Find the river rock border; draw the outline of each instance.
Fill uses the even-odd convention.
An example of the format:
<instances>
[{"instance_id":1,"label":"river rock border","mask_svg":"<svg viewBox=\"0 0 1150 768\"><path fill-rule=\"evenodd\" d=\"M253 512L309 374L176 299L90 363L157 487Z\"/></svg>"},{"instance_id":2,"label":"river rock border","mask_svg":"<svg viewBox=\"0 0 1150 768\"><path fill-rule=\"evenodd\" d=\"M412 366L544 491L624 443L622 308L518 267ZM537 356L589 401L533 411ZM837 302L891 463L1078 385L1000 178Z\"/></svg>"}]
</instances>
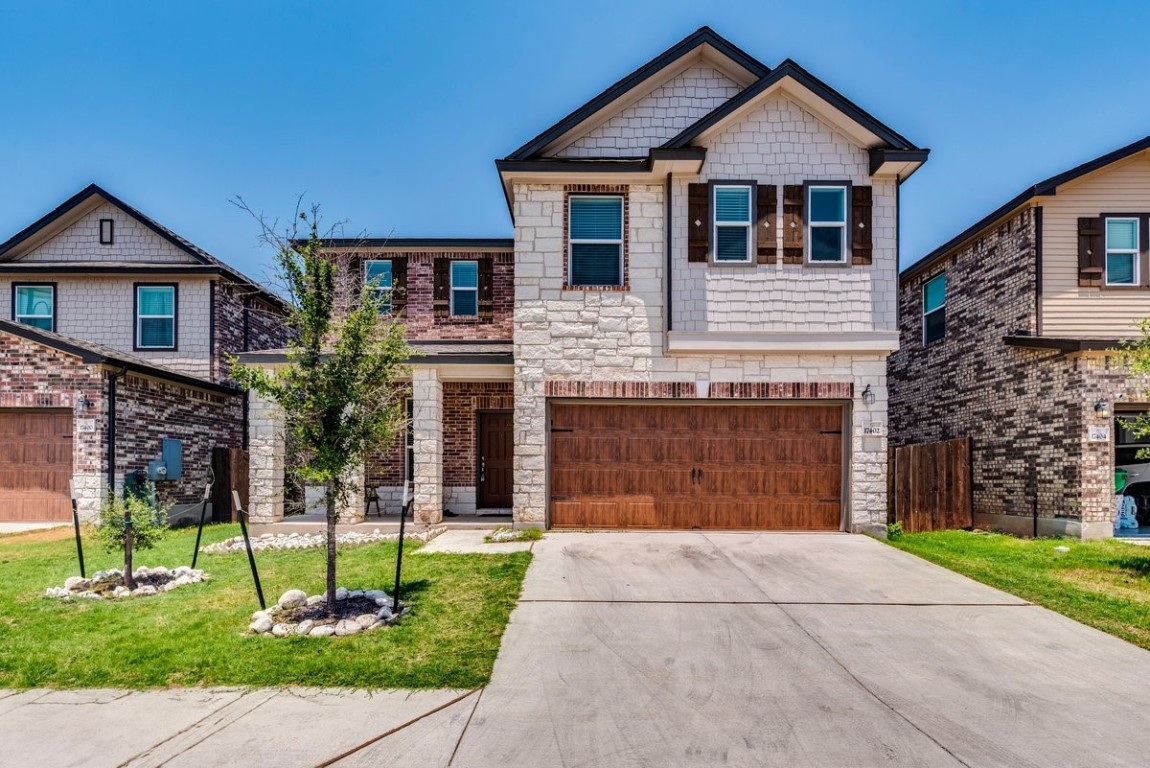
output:
<instances>
[{"instance_id":1,"label":"river rock border","mask_svg":"<svg viewBox=\"0 0 1150 768\"><path fill-rule=\"evenodd\" d=\"M349 590L340 586L336 591L336 609L334 615L328 615L326 595L308 596L304 591L296 589L285 592L277 604L253 614L249 629L250 633L275 637L301 636L316 637L348 636L374 630L394 623L408 612L408 607L400 600L398 614L392 612L393 599L382 590Z\"/></svg>"},{"instance_id":2,"label":"river rock border","mask_svg":"<svg viewBox=\"0 0 1150 768\"><path fill-rule=\"evenodd\" d=\"M89 578L74 576L65 580L63 587L48 587L44 596L65 599L118 599L128 597L144 597L163 593L190 584L206 581L208 576L203 570L182 566L172 569L160 566L151 568L144 566L132 572L138 587L130 591L125 584L122 570L114 569L96 572Z\"/></svg>"},{"instance_id":3,"label":"river rock border","mask_svg":"<svg viewBox=\"0 0 1150 768\"><path fill-rule=\"evenodd\" d=\"M272 550L291 550L326 547L326 537L325 533L294 533L266 534L250 539L253 551ZM369 533L352 532L338 533L336 537L337 546L356 546L384 542L393 542L398 540L398 532L383 533L378 528ZM201 548L201 552L207 554L246 552L243 536L237 536ZM404 539L408 541L428 542L447 530L447 526L436 526L421 532L405 532Z\"/></svg>"}]
</instances>

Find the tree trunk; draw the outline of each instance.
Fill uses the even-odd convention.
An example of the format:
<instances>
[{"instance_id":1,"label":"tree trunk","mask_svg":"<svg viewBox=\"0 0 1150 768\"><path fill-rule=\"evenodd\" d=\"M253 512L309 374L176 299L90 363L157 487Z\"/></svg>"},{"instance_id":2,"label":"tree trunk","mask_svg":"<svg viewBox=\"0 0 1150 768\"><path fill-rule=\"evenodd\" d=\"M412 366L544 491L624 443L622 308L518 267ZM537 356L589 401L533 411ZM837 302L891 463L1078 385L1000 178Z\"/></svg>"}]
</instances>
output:
<instances>
[{"instance_id":1,"label":"tree trunk","mask_svg":"<svg viewBox=\"0 0 1150 768\"><path fill-rule=\"evenodd\" d=\"M124 513L124 576L125 586L130 590L136 589L136 583L133 574L133 554L134 534L132 525L131 508L125 500Z\"/></svg>"},{"instance_id":2,"label":"tree trunk","mask_svg":"<svg viewBox=\"0 0 1150 768\"><path fill-rule=\"evenodd\" d=\"M336 598L336 525L337 521L335 488L329 483L326 488L325 494L327 522L326 531L327 559L326 580L327 604L329 615L334 615Z\"/></svg>"}]
</instances>

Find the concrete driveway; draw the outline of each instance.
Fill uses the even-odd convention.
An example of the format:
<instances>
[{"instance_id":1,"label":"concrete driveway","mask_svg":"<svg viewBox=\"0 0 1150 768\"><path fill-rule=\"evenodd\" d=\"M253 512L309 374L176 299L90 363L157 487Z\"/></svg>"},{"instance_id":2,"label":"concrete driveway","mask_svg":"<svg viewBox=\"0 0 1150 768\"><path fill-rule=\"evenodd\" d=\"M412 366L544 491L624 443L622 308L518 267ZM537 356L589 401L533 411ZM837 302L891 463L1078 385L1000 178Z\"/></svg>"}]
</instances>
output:
<instances>
[{"instance_id":1,"label":"concrete driveway","mask_svg":"<svg viewBox=\"0 0 1150 768\"><path fill-rule=\"evenodd\" d=\"M1129 766L1150 764L1150 653L861 536L781 534L552 534L536 545L521 604L513 614L491 682L477 699L451 764L471 768L490 766L1012 766Z\"/></svg>"}]
</instances>

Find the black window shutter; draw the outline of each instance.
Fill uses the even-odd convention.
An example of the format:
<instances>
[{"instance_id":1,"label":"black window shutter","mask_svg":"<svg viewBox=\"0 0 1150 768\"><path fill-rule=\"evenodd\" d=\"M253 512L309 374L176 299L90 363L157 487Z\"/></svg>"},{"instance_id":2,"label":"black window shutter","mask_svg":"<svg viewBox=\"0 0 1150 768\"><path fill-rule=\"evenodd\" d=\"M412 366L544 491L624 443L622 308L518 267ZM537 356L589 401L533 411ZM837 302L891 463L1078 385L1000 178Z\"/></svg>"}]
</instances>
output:
<instances>
[{"instance_id":1,"label":"black window shutter","mask_svg":"<svg viewBox=\"0 0 1150 768\"><path fill-rule=\"evenodd\" d=\"M804 186L800 185L785 185L783 195L783 264L803 264L804 234Z\"/></svg>"},{"instance_id":2,"label":"black window shutter","mask_svg":"<svg viewBox=\"0 0 1150 768\"><path fill-rule=\"evenodd\" d=\"M391 296L392 314L401 315L406 306L407 296L407 257L392 258L392 287Z\"/></svg>"},{"instance_id":3,"label":"black window shutter","mask_svg":"<svg viewBox=\"0 0 1150 768\"><path fill-rule=\"evenodd\" d=\"M852 259L852 265L868 265L872 264L873 241L872 236L872 188L868 186L853 186L852 191L852 212L851 219L852 235L851 239Z\"/></svg>"},{"instance_id":4,"label":"black window shutter","mask_svg":"<svg viewBox=\"0 0 1150 768\"><path fill-rule=\"evenodd\" d=\"M481 320L492 320L494 313L494 301L493 297L494 279L493 258L483 258L478 261L478 314Z\"/></svg>"},{"instance_id":5,"label":"black window shutter","mask_svg":"<svg viewBox=\"0 0 1150 768\"><path fill-rule=\"evenodd\" d=\"M688 262L706 262L709 249L710 220L709 209L709 185L704 183L690 183L688 187Z\"/></svg>"},{"instance_id":6,"label":"black window shutter","mask_svg":"<svg viewBox=\"0 0 1150 768\"><path fill-rule=\"evenodd\" d=\"M775 264L777 259L777 185L758 185L756 199L756 238L757 262L761 264Z\"/></svg>"},{"instance_id":7,"label":"black window shutter","mask_svg":"<svg viewBox=\"0 0 1150 768\"><path fill-rule=\"evenodd\" d=\"M1078 219L1078 281L1080 286L1087 287L1098 287L1102 285L1105 259L1104 247L1104 220L1100 217L1084 217Z\"/></svg>"},{"instance_id":8,"label":"black window shutter","mask_svg":"<svg viewBox=\"0 0 1150 768\"><path fill-rule=\"evenodd\" d=\"M435 258L434 263L433 308L433 315L437 318L445 318L449 316L450 308L450 260L446 258Z\"/></svg>"}]
</instances>

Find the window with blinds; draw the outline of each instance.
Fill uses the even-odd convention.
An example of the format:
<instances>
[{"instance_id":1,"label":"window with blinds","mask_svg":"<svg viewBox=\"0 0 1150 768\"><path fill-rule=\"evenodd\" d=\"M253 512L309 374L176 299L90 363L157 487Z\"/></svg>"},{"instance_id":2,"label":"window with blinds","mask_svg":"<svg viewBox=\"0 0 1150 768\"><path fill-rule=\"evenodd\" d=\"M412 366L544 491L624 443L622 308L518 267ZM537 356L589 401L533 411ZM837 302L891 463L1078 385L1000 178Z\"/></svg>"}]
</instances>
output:
<instances>
[{"instance_id":1,"label":"window with blinds","mask_svg":"<svg viewBox=\"0 0 1150 768\"><path fill-rule=\"evenodd\" d=\"M390 314L392 310L391 298L393 286L392 260L366 260L365 265L365 284L374 298L379 314L383 315Z\"/></svg>"},{"instance_id":2,"label":"window with blinds","mask_svg":"<svg viewBox=\"0 0 1150 768\"><path fill-rule=\"evenodd\" d=\"M942 273L923 284L923 345L944 339L945 333L946 273Z\"/></svg>"},{"instance_id":3,"label":"window with blinds","mask_svg":"<svg viewBox=\"0 0 1150 768\"><path fill-rule=\"evenodd\" d=\"M1140 285L1139 264L1139 218L1107 218L1106 222L1105 235L1105 285L1130 286Z\"/></svg>"},{"instance_id":4,"label":"window with blinds","mask_svg":"<svg viewBox=\"0 0 1150 768\"><path fill-rule=\"evenodd\" d=\"M461 317L478 317L478 261L452 261L450 271L450 315Z\"/></svg>"},{"instance_id":5,"label":"window with blinds","mask_svg":"<svg viewBox=\"0 0 1150 768\"><path fill-rule=\"evenodd\" d=\"M847 188L840 186L810 186L808 203L809 261L815 263L846 263L848 253L846 236L847 230Z\"/></svg>"},{"instance_id":6,"label":"window with blinds","mask_svg":"<svg viewBox=\"0 0 1150 768\"><path fill-rule=\"evenodd\" d=\"M568 284L572 286L611 287L623 285L623 197L615 195L570 195L569 200L569 221L568 243L569 265Z\"/></svg>"},{"instance_id":7,"label":"window with blinds","mask_svg":"<svg viewBox=\"0 0 1150 768\"><path fill-rule=\"evenodd\" d=\"M176 285L136 285L136 349L174 349L176 345Z\"/></svg>"},{"instance_id":8,"label":"window with blinds","mask_svg":"<svg viewBox=\"0 0 1150 768\"><path fill-rule=\"evenodd\" d=\"M752 194L752 187L742 185L714 185L713 190L714 247L713 252L715 262L751 262Z\"/></svg>"},{"instance_id":9,"label":"window with blinds","mask_svg":"<svg viewBox=\"0 0 1150 768\"><path fill-rule=\"evenodd\" d=\"M54 296L55 290L53 285L16 285L15 290L15 299L14 318L16 322L48 331L54 331Z\"/></svg>"}]
</instances>

